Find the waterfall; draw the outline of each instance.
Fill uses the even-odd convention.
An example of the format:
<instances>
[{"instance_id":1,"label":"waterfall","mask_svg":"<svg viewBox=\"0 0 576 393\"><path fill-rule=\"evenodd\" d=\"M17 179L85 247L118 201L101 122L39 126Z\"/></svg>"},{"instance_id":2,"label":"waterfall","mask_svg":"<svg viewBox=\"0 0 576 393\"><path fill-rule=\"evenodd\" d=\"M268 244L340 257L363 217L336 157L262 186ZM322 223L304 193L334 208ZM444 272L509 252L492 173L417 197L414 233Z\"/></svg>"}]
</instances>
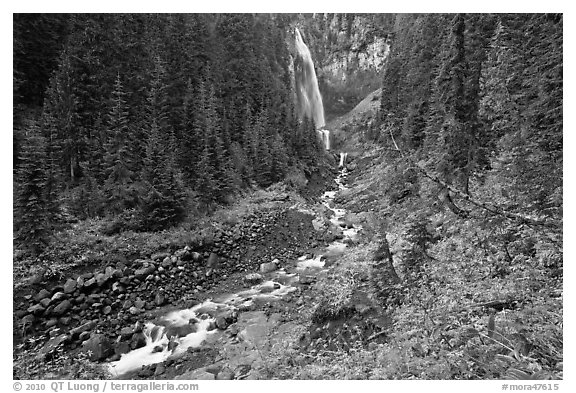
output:
<instances>
[{"instance_id":1,"label":"waterfall","mask_svg":"<svg viewBox=\"0 0 576 393\"><path fill-rule=\"evenodd\" d=\"M323 142L324 146L326 150L330 150L330 131L325 129L321 130L318 130L318 132Z\"/></svg>"},{"instance_id":2,"label":"waterfall","mask_svg":"<svg viewBox=\"0 0 576 393\"><path fill-rule=\"evenodd\" d=\"M348 153L342 152L340 154L340 160L339 167L343 167L346 161Z\"/></svg>"},{"instance_id":3,"label":"waterfall","mask_svg":"<svg viewBox=\"0 0 576 393\"><path fill-rule=\"evenodd\" d=\"M323 128L325 125L324 111L322 97L319 90L317 77L309 48L303 41L300 31L296 28L295 32L296 38L295 45L297 52L294 69L295 77L296 93L300 116L313 119L319 136L326 150L330 150L330 131Z\"/></svg>"},{"instance_id":4,"label":"waterfall","mask_svg":"<svg viewBox=\"0 0 576 393\"><path fill-rule=\"evenodd\" d=\"M296 90L301 116L306 116L314 120L317 130L325 126L324 111L322 99L318 86L318 82L311 55L310 50L304 42L299 30L296 28L295 32L296 36L295 46L298 53L295 69Z\"/></svg>"}]
</instances>

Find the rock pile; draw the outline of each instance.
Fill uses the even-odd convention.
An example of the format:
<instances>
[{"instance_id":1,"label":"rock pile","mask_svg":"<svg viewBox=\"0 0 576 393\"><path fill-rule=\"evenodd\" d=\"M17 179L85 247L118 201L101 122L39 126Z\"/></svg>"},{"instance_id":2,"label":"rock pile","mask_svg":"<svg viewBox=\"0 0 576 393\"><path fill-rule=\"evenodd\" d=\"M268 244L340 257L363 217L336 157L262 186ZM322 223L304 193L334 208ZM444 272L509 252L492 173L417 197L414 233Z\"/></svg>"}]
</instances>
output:
<instances>
[{"instance_id":1,"label":"rock pile","mask_svg":"<svg viewBox=\"0 0 576 393\"><path fill-rule=\"evenodd\" d=\"M160 252L131 261L121 262L93 271L66 278L60 282L43 288L16 300L15 314L19 321L21 331L36 334L44 333L49 340L39 355L44 358L52 355L58 346L66 345L71 349L90 351L92 360L102 360L144 345L145 340L137 330L137 323L149 317L149 311L168 304L190 306L183 303L188 298L211 287L220 278L238 271L257 270L263 262L267 264L266 271L274 270L287 260L299 256L306 248L316 246L319 241L312 225L312 216L290 209L282 211L258 211L248 219L225 230L220 230L210 239L194 248L187 246L174 252ZM222 317L216 324L219 329L233 322ZM256 283L260 278L256 276L252 278Z\"/></svg>"}]
</instances>

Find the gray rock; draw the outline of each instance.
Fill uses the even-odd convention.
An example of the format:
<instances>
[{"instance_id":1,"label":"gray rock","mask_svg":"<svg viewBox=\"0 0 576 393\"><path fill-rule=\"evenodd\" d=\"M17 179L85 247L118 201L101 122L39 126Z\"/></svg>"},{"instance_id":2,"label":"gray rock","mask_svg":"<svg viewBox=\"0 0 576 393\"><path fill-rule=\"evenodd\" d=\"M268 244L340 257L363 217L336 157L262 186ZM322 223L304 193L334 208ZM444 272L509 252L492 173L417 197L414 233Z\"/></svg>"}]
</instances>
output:
<instances>
[{"instance_id":1,"label":"gray rock","mask_svg":"<svg viewBox=\"0 0 576 393\"><path fill-rule=\"evenodd\" d=\"M142 333L135 333L132 337L130 345L131 349L137 349L146 346L146 338L144 334Z\"/></svg>"},{"instance_id":2,"label":"gray rock","mask_svg":"<svg viewBox=\"0 0 576 393\"><path fill-rule=\"evenodd\" d=\"M120 343L115 343L114 348L114 350L115 354L120 355L127 353L130 351L130 343L128 342L118 342Z\"/></svg>"},{"instance_id":3,"label":"gray rock","mask_svg":"<svg viewBox=\"0 0 576 393\"><path fill-rule=\"evenodd\" d=\"M35 298L38 302L39 301L45 298L49 298L51 294L50 292L45 289L41 289L38 293Z\"/></svg>"},{"instance_id":4,"label":"gray rock","mask_svg":"<svg viewBox=\"0 0 576 393\"><path fill-rule=\"evenodd\" d=\"M179 344L177 341L171 340L170 340L167 347L170 352L174 351Z\"/></svg>"},{"instance_id":5,"label":"gray rock","mask_svg":"<svg viewBox=\"0 0 576 393\"><path fill-rule=\"evenodd\" d=\"M115 293L124 293L125 291L125 289L123 285L117 282L114 282L112 285L112 292Z\"/></svg>"},{"instance_id":6,"label":"gray rock","mask_svg":"<svg viewBox=\"0 0 576 393\"><path fill-rule=\"evenodd\" d=\"M139 309L144 309L146 304L146 302L138 297L134 303L134 306Z\"/></svg>"},{"instance_id":7,"label":"gray rock","mask_svg":"<svg viewBox=\"0 0 576 393\"><path fill-rule=\"evenodd\" d=\"M87 331L83 332L82 332L79 337L79 340L83 342L89 339L91 335L91 333Z\"/></svg>"},{"instance_id":8,"label":"gray rock","mask_svg":"<svg viewBox=\"0 0 576 393\"><path fill-rule=\"evenodd\" d=\"M61 334L57 336L50 339L40 350L36 356L36 359L43 361L49 358L56 352L58 348L62 346L69 341L69 337L65 334Z\"/></svg>"},{"instance_id":9,"label":"gray rock","mask_svg":"<svg viewBox=\"0 0 576 393\"><path fill-rule=\"evenodd\" d=\"M218 267L219 263L219 259L220 259L217 254L212 252L209 257L207 262L206 265L208 268L215 269Z\"/></svg>"},{"instance_id":10,"label":"gray rock","mask_svg":"<svg viewBox=\"0 0 576 393\"><path fill-rule=\"evenodd\" d=\"M152 254L150 258L151 259L155 261L157 261L165 259L166 257L170 257L170 254L167 252L160 252L158 253Z\"/></svg>"},{"instance_id":11,"label":"gray rock","mask_svg":"<svg viewBox=\"0 0 576 393\"><path fill-rule=\"evenodd\" d=\"M77 281L73 279L68 279L64 285L64 293L69 294L73 293L75 290L77 286Z\"/></svg>"},{"instance_id":12,"label":"gray rock","mask_svg":"<svg viewBox=\"0 0 576 393\"><path fill-rule=\"evenodd\" d=\"M255 273L250 273L245 276L244 279L245 282L250 285L255 285L260 283L263 281L263 277L261 274Z\"/></svg>"},{"instance_id":13,"label":"gray rock","mask_svg":"<svg viewBox=\"0 0 576 393\"><path fill-rule=\"evenodd\" d=\"M103 286L107 281L111 277L103 273L98 273L95 277L96 282L98 286Z\"/></svg>"},{"instance_id":14,"label":"gray rock","mask_svg":"<svg viewBox=\"0 0 576 393\"><path fill-rule=\"evenodd\" d=\"M85 341L82 345L82 352L87 353L91 361L98 361L103 360L109 356L111 356L114 352L111 342L107 339L105 335L101 334L94 334L89 340Z\"/></svg>"},{"instance_id":15,"label":"gray rock","mask_svg":"<svg viewBox=\"0 0 576 393\"><path fill-rule=\"evenodd\" d=\"M59 292L61 291L57 292L51 297L51 300L53 303L58 302L67 298L68 296L63 292Z\"/></svg>"},{"instance_id":16,"label":"gray rock","mask_svg":"<svg viewBox=\"0 0 576 393\"><path fill-rule=\"evenodd\" d=\"M28 314L21 319L21 325L24 327L29 327L35 322L36 318L32 314Z\"/></svg>"},{"instance_id":17,"label":"gray rock","mask_svg":"<svg viewBox=\"0 0 576 393\"><path fill-rule=\"evenodd\" d=\"M129 313L133 315L137 315L143 312L142 311L142 310L137 308L133 306L131 307L130 307L128 311L129 311Z\"/></svg>"},{"instance_id":18,"label":"gray rock","mask_svg":"<svg viewBox=\"0 0 576 393\"><path fill-rule=\"evenodd\" d=\"M262 263L260 266L260 272L263 273L268 273L277 270L277 266L276 262L272 261L273 262L266 263Z\"/></svg>"},{"instance_id":19,"label":"gray rock","mask_svg":"<svg viewBox=\"0 0 576 393\"><path fill-rule=\"evenodd\" d=\"M231 368L226 367L219 372L216 377L217 380L233 380L235 376L234 372L230 369Z\"/></svg>"},{"instance_id":20,"label":"gray rock","mask_svg":"<svg viewBox=\"0 0 576 393\"><path fill-rule=\"evenodd\" d=\"M139 269L137 269L134 273L135 277L141 280L143 279L149 275L154 272L155 269L153 265Z\"/></svg>"},{"instance_id":21,"label":"gray rock","mask_svg":"<svg viewBox=\"0 0 576 393\"><path fill-rule=\"evenodd\" d=\"M36 304L31 306L26 310L30 313L34 315L38 315L42 313L45 309L45 307L40 304Z\"/></svg>"},{"instance_id":22,"label":"gray rock","mask_svg":"<svg viewBox=\"0 0 576 393\"><path fill-rule=\"evenodd\" d=\"M56 315L62 315L68 311L72 306L72 305L69 300L65 300L60 303L54 308L53 313Z\"/></svg>"},{"instance_id":23,"label":"gray rock","mask_svg":"<svg viewBox=\"0 0 576 393\"><path fill-rule=\"evenodd\" d=\"M77 327L70 330L70 334L73 339L77 338L80 334L84 332L93 330L96 326L96 321L89 321Z\"/></svg>"},{"instance_id":24,"label":"gray rock","mask_svg":"<svg viewBox=\"0 0 576 393\"><path fill-rule=\"evenodd\" d=\"M152 377L155 371L155 369L156 365L152 364L154 365L143 366L143 368L138 372L138 376L142 378L147 378Z\"/></svg>"},{"instance_id":25,"label":"gray rock","mask_svg":"<svg viewBox=\"0 0 576 393\"><path fill-rule=\"evenodd\" d=\"M45 308L47 308L51 303L52 302L51 299L47 298L41 299L39 303Z\"/></svg>"},{"instance_id":26,"label":"gray rock","mask_svg":"<svg viewBox=\"0 0 576 393\"><path fill-rule=\"evenodd\" d=\"M58 323L58 319L54 318L53 318L49 320L45 323L46 328L50 328L57 325Z\"/></svg>"},{"instance_id":27,"label":"gray rock","mask_svg":"<svg viewBox=\"0 0 576 393\"><path fill-rule=\"evenodd\" d=\"M158 376L164 373L166 369L164 365L160 364L158 364L154 373L155 376Z\"/></svg>"},{"instance_id":28,"label":"gray rock","mask_svg":"<svg viewBox=\"0 0 576 393\"><path fill-rule=\"evenodd\" d=\"M189 324L181 326L168 326L165 331L165 333L168 338L177 337L184 337L191 333L197 332L197 328L196 324L191 323L193 324Z\"/></svg>"},{"instance_id":29,"label":"gray rock","mask_svg":"<svg viewBox=\"0 0 576 393\"><path fill-rule=\"evenodd\" d=\"M157 293L155 297L154 301L157 306L161 306L165 304L166 302L166 296L162 293Z\"/></svg>"},{"instance_id":30,"label":"gray rock","mask_svg":"<svg viewBox=\"0 0 576 393\"><path fill-rule=\"evenodd\" d=\"M129 327L123 327L120 331L120 339L123 340L127 340L131 339L131 338L134 333L134 329L135 328L127 326Z\"/></svg>"},{"instance_id":31,"label":"gray rock","mask_svg":"<svg viewBox=\"0 0 576 393\"><path fill-rule=\"evenodd\" d=\"M95 285L96 283L96 279L94 278L90 278L84 282L84 288L89 288Z\"/></svg>"},{"instance_id":32,"label":"gray rock","mask_svg":"<svg viewBox=\"0 0 576 393\"><path fill-rule=\"evenodd\" d=\"M218 329L223 330L228 329L226 328L230 325L229 324L225 317L221 316L217 316L219 317L216 317L215 323Z\"/></svg>"}]
</instances>

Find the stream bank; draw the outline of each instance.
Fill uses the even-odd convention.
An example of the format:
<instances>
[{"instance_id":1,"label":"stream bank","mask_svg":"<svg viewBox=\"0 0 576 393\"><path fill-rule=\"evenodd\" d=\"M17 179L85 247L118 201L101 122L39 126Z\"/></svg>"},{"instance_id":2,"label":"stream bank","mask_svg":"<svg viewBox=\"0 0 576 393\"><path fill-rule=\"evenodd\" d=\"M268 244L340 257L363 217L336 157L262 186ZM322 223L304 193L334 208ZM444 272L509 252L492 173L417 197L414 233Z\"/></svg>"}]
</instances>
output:
<instances>
[{"instance_id":1,"label":"stream bank","mask_svg":"<svg viewBox=\"0 0 576 393\"><path fill-rule=\"evenodd\" d=\"M223 285L204 295L205 300L189 308L158 311L155 319L132 329L132 334L144 339L145 345L122 354L120 358L108 363L108 369L115 378L206 379L260 379L268 377L267 365L272 352L280 355L287 346L295 346L301 349L315 351L311 338L316 339L323 320L309 324L316 307L317 283L329 277L330 268L349 245L357 244L362 227L344 220L347 211L335 207L333 201L338 191L326 191L320 199L323 209L329 213L323 217L316 217L314 226L316 230L327 226L337 236L327 247L313 249L281 266L277 265L278 261L261 264L259 273L239 274L230 277L227 284L236 283L228 288ZM347 170L343 168L336 180L337 190L344 190ZM360 306L365 315L370 307Z\"/></svg>"}]
</instances>

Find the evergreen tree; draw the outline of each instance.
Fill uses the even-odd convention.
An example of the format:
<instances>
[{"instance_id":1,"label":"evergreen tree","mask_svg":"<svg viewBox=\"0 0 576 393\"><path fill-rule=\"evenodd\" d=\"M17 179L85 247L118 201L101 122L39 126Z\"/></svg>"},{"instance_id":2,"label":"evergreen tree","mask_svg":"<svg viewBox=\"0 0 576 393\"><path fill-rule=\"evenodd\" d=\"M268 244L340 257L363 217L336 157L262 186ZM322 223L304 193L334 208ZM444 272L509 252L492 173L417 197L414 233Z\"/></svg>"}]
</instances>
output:
<instances>
[{"instance_id":1,"label":"evergreen tree","mask_svg":"<svg viewBox=\"0 0 576 393\"><path fill-rule=\"evenodd\" d=\"M47 209L46 196L46 186L48 179L46 171L47 161L45 140L36 124L32 124L27 128L26 137L21 156L21 165L17 174L17 184L15 190L14 221L15 227L15 238L21 245L37 253L46 245L50 231L50 216Z\"/></svg>"},{"instance_id":2,"label":"evergreen tree","mask_svg":"<svg viewBox=\"0 0 576 393\"><path fill-rule=\"evenodd\" d=\"M132 157L132 153L130 147L132 142L131 137L131 130L129 124L128 112L126 104L126 96L120 78L118 74L115 86L112 102L113 105L109 116L108 131L108 140L106 144L106 152L104 157L106 177L106 186L107 198L110 210L117 213L135 205L135 199L133 183L134 179L133 165L131 161Z\"/></svg>"},{"instance_id":3,"label":"evergreen tree","mask_svg":"<svg viewBox=\"0 0 576 393\"><path fill-rule=\"evenodd\" d=\"M177 222L182 218L184 210L184 193L181 175L178 168L175 164L175 144L174 135L167 118L166 87L164 80L165 72L162 59L155 57L155 66L148 99L148 115L149 125L144 163L143 178L146 190L140 205L142 223L145 229L156 230L165 228Z\"/></svg>"}]
</instances>

